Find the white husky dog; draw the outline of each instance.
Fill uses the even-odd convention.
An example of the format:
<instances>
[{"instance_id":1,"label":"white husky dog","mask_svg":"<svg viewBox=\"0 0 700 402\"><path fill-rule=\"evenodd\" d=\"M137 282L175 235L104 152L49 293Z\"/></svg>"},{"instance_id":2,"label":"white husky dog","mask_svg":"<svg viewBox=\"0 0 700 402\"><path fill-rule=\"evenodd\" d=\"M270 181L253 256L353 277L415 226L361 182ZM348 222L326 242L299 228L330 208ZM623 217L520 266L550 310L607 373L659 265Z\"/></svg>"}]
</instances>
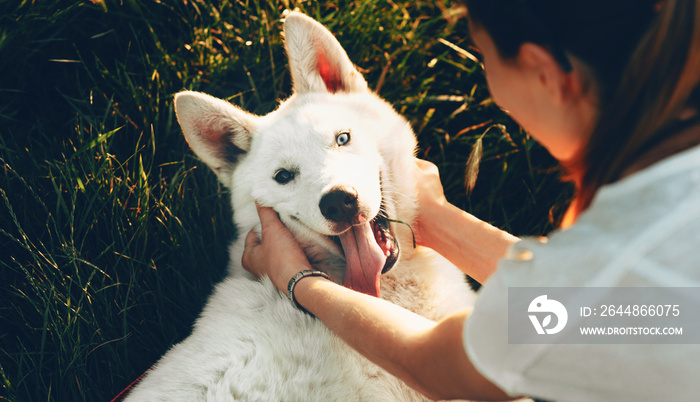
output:
<instances>
[{"instance_id":1,"label":"white husky dog","mask_svg":"<svg viewBox=\"0 0 700 402\"><path fill-rule=\"evenodd\" d=\"M435 320L470 305L473 298L461 272L431 250L413 246L409 227L389 222L387 218L411 223L416 213L414 162L415 137L407 121L370 90L333 35L313 19L293 11L284 22L285 45L293 81L293 95L267 116L254 116L226 102L201 93L183 92L174 97L178 120L192 149L231 191L231 200L239 236L230 249L229 276L216 287L196 323L191 335L164 355L129 395L129 401L234 401L405 401L426 399L354 351L327 329L323 323L297 309L268 279L255 280L240 267L245 235L260 222L253 202L273 207L284 224L294 233L314 268L328 273L339 284L379 297Z\"/></svg>"}]
</instances>

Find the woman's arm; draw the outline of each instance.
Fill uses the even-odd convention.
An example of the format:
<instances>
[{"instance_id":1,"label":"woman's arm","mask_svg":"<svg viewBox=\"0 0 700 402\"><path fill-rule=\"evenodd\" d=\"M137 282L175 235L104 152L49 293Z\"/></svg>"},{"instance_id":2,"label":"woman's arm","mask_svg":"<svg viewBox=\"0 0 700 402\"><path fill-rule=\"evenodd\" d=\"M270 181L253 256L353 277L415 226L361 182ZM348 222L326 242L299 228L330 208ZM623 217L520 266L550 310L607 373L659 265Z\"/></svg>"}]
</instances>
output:
<instances>
[{"instance_id":1,"label":"woman's arm","mask_svg":"<svg viewBox=\"0 0 700 402\"><path fill-rule=\"evenodd\" d=\"M467 312L454 315L436 323L383 300L356 292L319 277L308 277L299 281L295 289L295 298L305 308L326 324L333 332L366 357L420 392L430 397L439 399L460 398L487 400L502 400L511 398L479 373L469 361L463 346L462 331ZM252 230L246 239L246 249L243 255L243 266L257 276L268 275L277 288L284 292L288 281L298 271L311 267L291 234L280 222L275 212L269 208L258 208L262 226L262 243Z\"/></svg>"},{"instance_id":2,"label":"woman's arm","mask_svg":"<svg viewBox=\"0 0 700 402\"><path fill-rule=\"evenodd\" d=\"M478 372L468 358L463 345L462 330L468 312L464 311L448 317L439 322L431 321L386 301L356 292L319 277L314 277L299 282L295 291L296 300L320 319L335 333L357 351L413 388L432 399L508 400L512 398Z\"/></svg>"},{"instance_id":3,"label":"woman's arm","mask_svg":"<svg viewBox=\"0 0 700 402\"><path fill-rule=\"evenodd\" d=\"M416 158L416 179L418 184L419 206L419 214L416 224L417 240L419 244L432 248L480 283L484 283L495 270L500 259L504 257L509 246L520 239L506 232L496 228L480 220L451 204L445 198L437 167L432 163Z\"/></svg>"}]
</instances>

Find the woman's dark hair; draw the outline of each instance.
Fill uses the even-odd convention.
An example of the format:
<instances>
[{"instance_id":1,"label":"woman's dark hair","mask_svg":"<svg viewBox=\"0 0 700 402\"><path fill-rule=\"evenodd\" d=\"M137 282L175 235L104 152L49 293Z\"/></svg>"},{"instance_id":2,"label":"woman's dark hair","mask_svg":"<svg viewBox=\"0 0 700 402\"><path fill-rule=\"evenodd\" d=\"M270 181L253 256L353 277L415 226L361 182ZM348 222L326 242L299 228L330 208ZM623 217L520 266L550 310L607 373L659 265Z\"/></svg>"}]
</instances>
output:
<instances>
[{"instance_id":1,"label":"woman's dark hair","mask_svg":"<svg viewBox=\"0 0 700 402\"><path fill-rule=\"evenodd\" d=\"M488 31L503 59L515 57L523 43L530 42L546 47L564 70L568 72L569 55L583 63L592 76L598 96L600 114L595 128L588 142L573 160L561 161L568 178L576 183L577 193L562 225L571 224L590 204L600 186L616 181L650 144L659 141L658 135L667 135L672 131L664 130L686 106L700 108L700 0L566 0L465 0L471 21Z\"/></svg>"}]
</instances>

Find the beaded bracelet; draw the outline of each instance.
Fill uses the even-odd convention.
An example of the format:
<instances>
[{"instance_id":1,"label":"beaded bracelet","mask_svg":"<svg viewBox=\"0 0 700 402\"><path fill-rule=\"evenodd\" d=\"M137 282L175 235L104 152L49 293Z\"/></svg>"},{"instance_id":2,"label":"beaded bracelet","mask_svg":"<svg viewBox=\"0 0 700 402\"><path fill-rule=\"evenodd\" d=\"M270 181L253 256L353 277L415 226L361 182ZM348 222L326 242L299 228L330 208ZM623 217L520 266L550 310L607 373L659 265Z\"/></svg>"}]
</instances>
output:
<instances>
[{"instance_id":1,"label":"beaded bracelet","mask_svg":"<svg viewBox=\"0 0 700 402\"><path fill-rule=\"evenodd\" d=\"M302 270L293 276L290 280L287 287L287 295L289 299L297 308L306 313L311 315L306 309L297 302L294 296L294 289L299 280L305 277L316 276L323 277L331 281L333 281L329 275L324 272L317 270Z\"/></svg>"}]
</instances>

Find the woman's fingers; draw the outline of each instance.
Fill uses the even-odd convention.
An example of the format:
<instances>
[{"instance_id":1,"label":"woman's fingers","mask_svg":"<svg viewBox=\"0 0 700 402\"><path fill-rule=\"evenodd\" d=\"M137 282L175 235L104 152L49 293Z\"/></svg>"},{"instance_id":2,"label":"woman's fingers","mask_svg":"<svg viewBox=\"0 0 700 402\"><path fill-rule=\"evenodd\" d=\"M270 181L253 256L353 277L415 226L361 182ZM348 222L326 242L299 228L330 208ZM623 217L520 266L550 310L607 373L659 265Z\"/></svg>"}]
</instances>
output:
<instances>
[{"instance_id":1,"label":"woman's fingers","mask_svg":"<svg viewBox=\"0 0 700 402\"><path fill-rule=\"evenodd\" d=\"M251 229L247 235L244 243L245 247L242 257L242 267L257 277L263 276L264 272L259 272L257 263L259 259L257 257L258 251L261 245L261 241L254 229Z\"/></svg>"},{"instance_id":2,"label":"woman's fingers","mask_svg":"<svg viewBox=\"0 0 700 402\"><path fill-rule=\"evenodd\" d=\"M441 183L437 166L430 162L421 159L415 158L415 175L418 206L418 215L415 221L414 231L416 235L416 240L418 244L430 247L430 234L435 223L434 213L442 208L447 202L444 195L444 190Z\"/></svg>"},{"instance_id":3,"label":"woman's fingers","mask_svg":"<svg viewBox=\"0 0 700 402\"><path fill-rule=\"evenodd\" d=\"M273 228L278 229L284 227L280 221L278 216L276 212L270 207L265 207L261 206L256 202L255 204L261 223L263 230Z\"/></svg>"},{"instance_id":4,"label":"woman's fingers","mask_svg":"<svg viewBox=\"0 0 700 402\"><path fill-rule=\"evenodd\" d=\"M257 211L260 218L262 230L261 237L258 236L254 229L249 232L244 242L245 246L241 262L244 268L257 277L268 275L279 289L283 289L286 285L289 278L299 271L310 267L308 260L293 235L282 223L277 214L272 208L259 206L256 202Z\"/></svg>"}]
</instances>

